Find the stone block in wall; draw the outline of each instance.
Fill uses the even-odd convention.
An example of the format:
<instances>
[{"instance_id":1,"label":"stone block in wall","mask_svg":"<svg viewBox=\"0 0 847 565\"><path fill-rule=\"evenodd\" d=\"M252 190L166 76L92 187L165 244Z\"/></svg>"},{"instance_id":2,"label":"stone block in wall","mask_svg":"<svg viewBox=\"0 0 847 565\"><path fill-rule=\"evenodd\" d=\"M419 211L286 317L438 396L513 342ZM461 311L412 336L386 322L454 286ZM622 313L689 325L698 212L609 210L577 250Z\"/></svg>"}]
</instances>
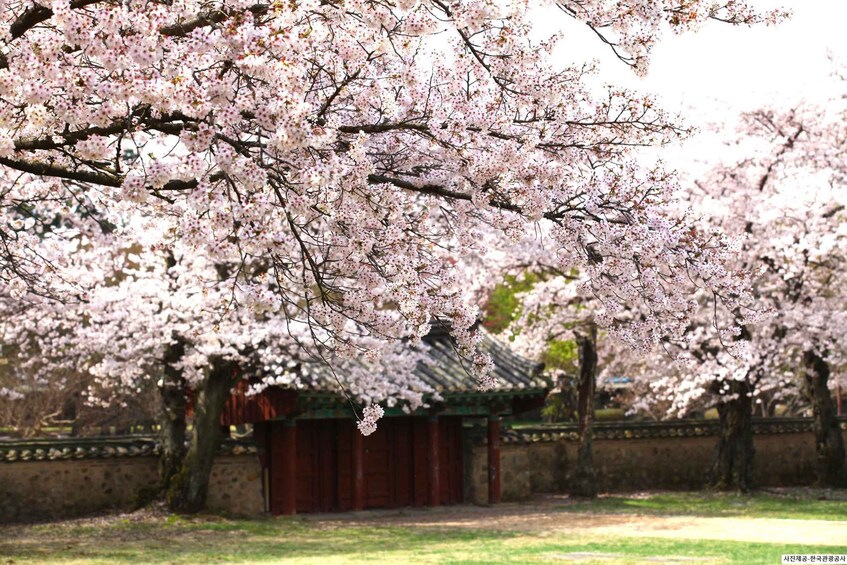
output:
<instances>
[{"instance_id":1,"label":"stone block in wall","mask_svg":"<svg viewBox=\"0 0 847 565\"><path fill-rule=\"evenodd\" d=\"M563 442L538 442L527 445L530 473L530 487L532 493L549 493L558 492L563 488L565 473L565 447Z\"/></svg>"},{"instance_id":2,"label":"stone block in wall","mask_svg":"<svg viewBox=\"0 0 847 565\"><path fill-rule=\"evenodd\" d=\"M487 458L487 447L478 445L472 447L470 451L470 456L465 463L471 466L466 475L470 476L470 488L466 489L467 496L466 501L474 504L483 505L488 504L488 483L487 475L488 471Z\"/></svg>"},{"instance_id":3,"label":"stone block in wall","mask_svg":"<svg viewBox=\"0 0 847 565\"><path fill-rule=\"evenodd\" d=\"M212 511L221 511L239 515L255 515L263 513L265 507L263 491L263 472L258 455L240 455L238 456L219 456L215 459L211 473L207 501L207 508Z\"/></svg>"},{"instance_id":4,"label":"stone block in wall","mask_svg":"<svg viewBox=\"0 0 847 565\"><path fill-rule=\"evenodd\" d=\"M532 486L529 450L527 445L511 444L501 447L500 469L501 473L501 486L502 500L505 502L526 500L532 496Z\"/></svg>"}]
</instances>

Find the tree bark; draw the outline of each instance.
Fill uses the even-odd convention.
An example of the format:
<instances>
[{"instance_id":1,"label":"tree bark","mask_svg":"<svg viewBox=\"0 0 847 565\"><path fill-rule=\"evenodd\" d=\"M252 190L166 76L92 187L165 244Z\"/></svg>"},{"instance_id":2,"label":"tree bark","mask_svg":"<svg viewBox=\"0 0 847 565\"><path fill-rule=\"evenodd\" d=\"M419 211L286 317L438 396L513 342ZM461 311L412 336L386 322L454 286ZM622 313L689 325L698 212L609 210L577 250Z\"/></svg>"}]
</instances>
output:
<instances>
[{"instance_id":1,"label":"tree bark","mask_svg":"<svg viewBox=\"0 0 847 565\"><path fill-rule=\"evenodd\" d=\"M181 371L173 366L183 358L185 350L185 342L177 336L174 341L165 350L163 361L164 367L161 385L159 389L162 406L158 416L160 427L160 443L159 476L161 489L166 492L169 487L171 480L178 472L186 453L186 384Z\"/></svg>"},{"instance_id":2,"label":"tree bark","mask_svg":"<svg viewBox=\"0 0 847 565\"><path fill-rule=\"evenodd\" d=\"M182 462L179 472L172 477L167 494L168 506L172 511L182 513L196 513L204 508L208 489L208 484L214 457L221 440L220 418L234 382L234 377L237 367L235 363L216 358L211 361L211 366L202 385L196 392L194 400L194 413L193 424L190 435L190 446Z\"/></svg>"},{"instance_id":3,"label":"tree bark","mask_svg":"<svg viewBox=\"0 0 847 565\"><path fill-rule=\"evenodd\" d=\"M828 362L820 355L813 351L806 351L803 358L806 371L804 377L805 383L813 403L813 423L816 447L816 471L817 475L816 486L846 488L847 484L847 465L845 461L845 448L843 438L833 405L831 394L828 387L828 380L830 376L830 368Z\"/></svg>"},{"instance_id":4,"label":"tree bark","mask_svg":"<svg viewBox=\"0 0 847 565\"><path fill-rule=\"evenodd\" d=\"M579 440L576 467L572 489L573 494L580 496L593 497L597 494L596 478L593 464L594 406L597 366L597 330L595 325L591 323L587 335L577 334L576 337L579 353L578 410Z\"/></svg>"},{"instance_id":5,"label":"tree bark","mask_svg":"<svg viewBox=\"0 0 847 565\"><path fill-rule=\"evenodd\" d=\"M754 455L752 421L752 388L749 382L733 380L730 384L729 394L736 396L731 400L719 403L717 407L720 421L720 433L715 460L709 472L708 482L709 486L718 490L735 490L746 492L752 489L752 464Z\"/></svg>"}]
</instances>

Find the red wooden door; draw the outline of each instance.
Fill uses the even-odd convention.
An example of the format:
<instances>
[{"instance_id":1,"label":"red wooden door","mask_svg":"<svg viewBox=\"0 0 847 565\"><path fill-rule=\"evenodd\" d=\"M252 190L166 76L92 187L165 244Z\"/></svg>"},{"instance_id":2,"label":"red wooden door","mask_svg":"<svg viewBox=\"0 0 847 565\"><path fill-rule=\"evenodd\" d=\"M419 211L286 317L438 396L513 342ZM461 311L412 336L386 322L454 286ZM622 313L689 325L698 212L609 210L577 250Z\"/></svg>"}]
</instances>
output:
<instances>
[{"instance_id":1,"label":"red wooden door","mask_svg":"<svg viewBox=\"0 0 847 565\"><path fill-rule=\"evenodd\" d=\"M457 504L463 502L463 478L464 474L462 442L462 424L460 416L459 417L441 418L439 422L439 483L440 489L439 496L441 504Z\"/></svg>"},{"instance_id":2,"label":"red wooden door","mask_svg":"<svg viewBox=\"0 0 847 565\"><path fill-rule=\"evenodd\" d=\"M385 418L380 422L376 432L364 438L363 445L364 452L365 508L390 508L406 506L412 504L413 474L412 427L410 418Z\"/></svg>"},{"instance_id":3,"label":"red wooden door","mask_svg":"<svg viewBox=\"0 0 847 565\"><path fill-rule=\"evenodd\" d=\"M337 465L335 420L307 420L298 422L296 426L295 472L296 490L295 488L296 512L328 512L335 509L337 496L336 471ZM285 472L285 458L291 456L289 447L283 439L283 422L272 422L270 428L269 455L270 479L269 483L271 512L278 515L284 511L283 502L286 482L292 480Z\"/></svg>"},{"instance_id":4,"label":"red wooden door","mask_svg":"<svg viewBox=\"0 0 847 565\"><path fill-rule=\"evenodd\" d=\"M393 474L392 457L391 426L386 421L382 421L374 433L364 438L363 444L364 450L364 466L365 508L384 508L392 506L392 484Z\"/></svg>"},{"instance_id":5,"label":"red wooden door","mask_svg":"<svg viewBox=\"0 0 847 565\"><path fill-rule=\"evenodd\" d=\"M382 419L375 433L362 439L365 508L387 508L427 504L429 469L427 443L428 435L426 418L399 417ZM351 510L353 506L353 434L359 433L353 422L346 420L300 420L296 427L296 512L301 513ZM440 504L454 504L462 502L463 475L461 418L440 418L438 428ZM282 440L282 422L271 422L269 452L271 512L280 514L284 481L291 480L282 473L286 446Z\"/></svg>"},{"instance_id":6,"label":"red wooden door","mask_svg":"<svg viewBox=\"0 0 847 565\"><path fill-rule=\"evenodd\" d=\"M348 511L353 509L353 469L352 446L354 433L359 433L353 421L349 420L339 420L336 425L336 442L337 464L336 474L337 496L337 510L342 511Z\"/></svg>"},{"instance_id":7,"label":"red wooden door","mask_svg":"<svg viewBox=\"0 0 847 565\"><path fill-rule=\"evenodd\" d=\"M335 420L307 420L298 423L297 460L297 487L296 508L298 513L309 512L329 512L335 508L336 491L336 473Z\"/></svg>"},{"instance_id":8,"label":"red wooden door","mask_svg":"<svg viewBox=\"0 0 847 565\"><path fill-rule=\"evenodd\" d=\"M429 468L428 461L428 438L427 419L423 417L412 418L413 480L413 489L412 506L425 506L428 502Z\"/></svg>"}]
</instances>

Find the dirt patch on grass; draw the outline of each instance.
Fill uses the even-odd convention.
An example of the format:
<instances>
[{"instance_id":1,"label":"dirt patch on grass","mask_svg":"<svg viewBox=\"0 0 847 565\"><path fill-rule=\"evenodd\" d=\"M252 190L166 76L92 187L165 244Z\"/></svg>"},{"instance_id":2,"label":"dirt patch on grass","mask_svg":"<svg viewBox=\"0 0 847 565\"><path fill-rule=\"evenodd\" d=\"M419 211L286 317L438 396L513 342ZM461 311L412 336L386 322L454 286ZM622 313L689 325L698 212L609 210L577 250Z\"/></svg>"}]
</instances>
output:
<instances>
[{"instance_id":1,"label":"dirt patch on grass","mask_svg":"<svg viewBox=\"0 0 847 565\"><path fill-rule=\"evenodd\" d=\"M605 514L556 511L556 507L568 502L561 497L548 497L525 504L503 504L496 507L463 506L433 509L419 509L390 513L367 512L340 517L330 515L310 517L317 525L328 526L334 523L346 525L378 525L421 528L448 529L456 528L518 532L531 532L542 535L551 535L556 533L685 539L702 539L785 544L790 545L834 545L847 546L847 525L844 521L824 520L802 520L770 518L678 516L657 516L633 514Z\"/></svg>"}]
</instances>

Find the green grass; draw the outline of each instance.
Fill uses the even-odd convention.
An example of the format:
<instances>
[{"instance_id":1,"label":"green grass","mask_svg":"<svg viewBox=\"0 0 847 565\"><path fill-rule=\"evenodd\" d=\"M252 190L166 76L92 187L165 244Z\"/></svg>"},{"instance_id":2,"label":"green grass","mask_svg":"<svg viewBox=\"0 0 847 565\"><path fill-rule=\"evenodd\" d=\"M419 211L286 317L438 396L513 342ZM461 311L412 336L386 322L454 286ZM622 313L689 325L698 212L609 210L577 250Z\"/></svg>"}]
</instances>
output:
<instances>
[{"instance_id":1,"label":"green grass","mask_svg":"<svg viewBox=\"0 0 847 565\"><path fill-rule=\"evenodd\" d=\"M581 555L580 562L633 563L695 557L706 563L776 563L782 553L847 553L847 547L795 546L787 548L772 544L702 540L678 540L605 536L547 535L543 532L518 534L478 530L365 526L349 527L325 522L319 525L296 519L238 520L213 519L209 520L157 519L149 522L116 521L97 527L54 524L19 529L15 538L0 537L0 563L89 563L93 564L148 563L412 563L542 563L568 561Z\"/></svg>"},{"instance_id":2,"label":"green grass","mask_svg":"<svg viewBox=\"0 0 847 565\"><path fill-rule=\"evenodd\" d=\"M591 501L580 501L556 507L558 511L616 514L717 516L729 517L734 516L789 519L811 519L847 521L847 500L818 500L800 496L787 496L764 493L756 493L748 495L727 493L686 492L684 493L665 493L641 497L610 496Z\"/></svg>"},{"instance_id":3,"label":"green grass","mask_svg":"<svg viewBox=\"0 0 847 565\"><path fill-rule=\"evenodd\" d=\"M587 502L580 501L558 506L504 506L503 513L487 511L465 514L478 517L471 527L458 527L438 524L439 519L450 520L454 512L413 511L400 516L416 525L401 525L391 516L337 520L293 518L236 519L210 515L191 518L150 514L138 514L42 524L0 527L0 565L30 563L134 565L153 563L314 563L463 563L474 564L579 562L584 563L638 563L687 561L694 563L777 563L783 553L847 554L847 546L788 544L777 535L772 543L672 538L650 531L651 516L705 516L757 518L836 520L847 530L847 502L814 499L818 491L797 490L792 497L764 493L751 496L701 493L666 493L643 497L607 497ZM539 513L552 517L559 531L524 528L497 532L487 519L498 519L501 530L512 517L530 517ZM694 518L683 520L694 525L694 537L708 538ZM798 522L785 521L784 531L797 533ZM821 524L809 523L809 532L821 532ZM756 522L745 522L743 527L756 532ZM639 514L631 519L608 514ZM567 512L587 513L568 516Z\"/></svg>"}]
</instances>

